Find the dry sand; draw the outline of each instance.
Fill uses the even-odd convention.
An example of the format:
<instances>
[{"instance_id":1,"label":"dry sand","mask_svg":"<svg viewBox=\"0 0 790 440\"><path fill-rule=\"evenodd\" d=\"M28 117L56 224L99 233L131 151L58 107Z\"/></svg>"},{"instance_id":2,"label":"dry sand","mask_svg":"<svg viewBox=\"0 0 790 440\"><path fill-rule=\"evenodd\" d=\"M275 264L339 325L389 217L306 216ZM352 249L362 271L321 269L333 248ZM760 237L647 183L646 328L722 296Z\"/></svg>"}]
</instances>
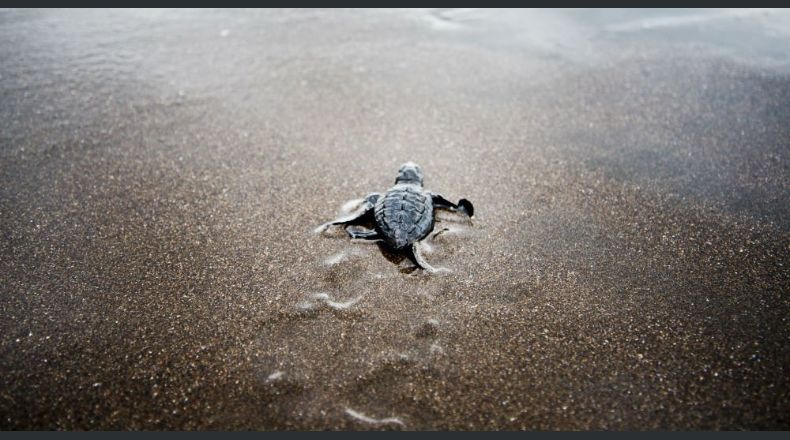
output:
<instances>
[{"instance_id":1,"label":"dry sand","mask_svg":"<svg viewBox=\"0 0 790 440\"><path fill-rule=\"evenodd\" d=\"M0 18L0 429L790 429L789 273L790 14L784 11L708 12L458 11L1 11ZM401 161L421 163L428 187L454 200L464 196L476 204L474 223L446 214L439 225L451 229L432 242L428 260L453 272L430 277L376 244L351 243L340 230L319 237L312 228L333 217L344 202L390 186Z\"/></svg>"}]
</instances>

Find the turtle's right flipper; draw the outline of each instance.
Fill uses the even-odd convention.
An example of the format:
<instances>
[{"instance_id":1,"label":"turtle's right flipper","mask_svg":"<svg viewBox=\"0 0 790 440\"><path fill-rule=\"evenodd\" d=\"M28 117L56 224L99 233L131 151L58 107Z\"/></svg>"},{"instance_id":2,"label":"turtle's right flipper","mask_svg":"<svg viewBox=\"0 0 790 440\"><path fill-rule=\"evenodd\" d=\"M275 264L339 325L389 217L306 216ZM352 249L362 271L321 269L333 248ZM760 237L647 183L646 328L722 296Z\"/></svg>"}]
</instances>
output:
<instances>
[{"instance_id":1,"label":"turtle's right flipper","mask_svg":"<svg viewBox=\"0 0 790 440\"><path fill-rule=\"evenodd\" d=\"M455 204L444 198L441 194L431 193L432 198L435 208L461 212L465 214L469 217L473 217L474 213L474 208L471 202L463 198L459 200L458 204Z\"/></svg>"}]
</instances>

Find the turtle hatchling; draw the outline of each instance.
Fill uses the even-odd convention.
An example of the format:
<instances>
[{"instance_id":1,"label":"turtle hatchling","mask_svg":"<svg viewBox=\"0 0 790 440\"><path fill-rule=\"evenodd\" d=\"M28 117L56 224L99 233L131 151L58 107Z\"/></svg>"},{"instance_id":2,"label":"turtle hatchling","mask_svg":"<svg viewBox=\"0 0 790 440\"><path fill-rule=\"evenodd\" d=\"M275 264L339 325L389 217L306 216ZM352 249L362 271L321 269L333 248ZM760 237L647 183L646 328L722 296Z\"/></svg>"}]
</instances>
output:
<instances>
[{"instance_id":1,"label":"turtle hatchling","mask_svg":"<svg viewBox=\"0 0 790 440\"><path fill-rule=\"evenodd\" d=\"M432 232L435 222L435 209L444 209L465 214L470 218L474 215L474 209L472 203L465 199L460 199L456 205L438 194L423 189L423 174L420 166L412 162L407 162L400 167L394 186L384 194L376 193L369 194L357 209L346 216L333 220L318 227L315 232L322 232L334 225L343 225L351 239L382 240L396 250L406 252L420 268L430 272L438 271L426 262L420 251L420 242ZM348 229L348 226L366 222L375 224L375 229L364 231Z\"/></svg>"}]
</instances>

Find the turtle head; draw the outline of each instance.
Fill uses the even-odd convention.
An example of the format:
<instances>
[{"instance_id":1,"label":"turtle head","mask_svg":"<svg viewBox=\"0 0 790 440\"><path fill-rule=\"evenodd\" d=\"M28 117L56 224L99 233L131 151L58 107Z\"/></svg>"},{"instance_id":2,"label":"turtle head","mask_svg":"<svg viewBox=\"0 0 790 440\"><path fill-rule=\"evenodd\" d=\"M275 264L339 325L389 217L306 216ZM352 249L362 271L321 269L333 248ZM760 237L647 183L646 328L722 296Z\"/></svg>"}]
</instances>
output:
<instances>
[{"instance_id":1,"label":"turtle head","mask_svg":"<svg viewBox=\"0 0 790 440\"><path fill-rule=\"evenodd\" d=\"M422 170L420 166L413 162L407 162L400 166L396 180L396 184L404 183L415 184L422 186L423 182L423 175Z\"/></svg>"}]
</instances>

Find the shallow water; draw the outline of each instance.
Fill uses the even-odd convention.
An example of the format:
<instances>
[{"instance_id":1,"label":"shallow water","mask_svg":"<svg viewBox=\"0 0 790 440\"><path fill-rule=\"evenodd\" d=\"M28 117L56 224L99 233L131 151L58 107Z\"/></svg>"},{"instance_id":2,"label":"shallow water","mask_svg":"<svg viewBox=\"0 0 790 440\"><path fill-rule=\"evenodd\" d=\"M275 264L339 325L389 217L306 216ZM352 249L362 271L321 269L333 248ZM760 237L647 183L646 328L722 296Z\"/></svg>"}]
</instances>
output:
<instances>
[{"instance_id":1,"label":"shallow water","mask_svg":"<svg viewBox=\"0 0 790 440\"><path fill-rule=\"evenodd\" d=\"M0 323L0 426L8 429L787 429L790 400L785 370L790 361L788 335L788 140L790 136L790 14L785 10L536 11L432 10L358 11L86 11L2 10L0 16L0 257L2 319ZM429 242L428 261L451 272L430 277L408 260L374 243L351 242L341 230L312 233L349 201L389 187L401 162L421 163L428 189L475 202L475 220L443 213L439 224L450 229Z\"/></svg>"}]
</instances>

